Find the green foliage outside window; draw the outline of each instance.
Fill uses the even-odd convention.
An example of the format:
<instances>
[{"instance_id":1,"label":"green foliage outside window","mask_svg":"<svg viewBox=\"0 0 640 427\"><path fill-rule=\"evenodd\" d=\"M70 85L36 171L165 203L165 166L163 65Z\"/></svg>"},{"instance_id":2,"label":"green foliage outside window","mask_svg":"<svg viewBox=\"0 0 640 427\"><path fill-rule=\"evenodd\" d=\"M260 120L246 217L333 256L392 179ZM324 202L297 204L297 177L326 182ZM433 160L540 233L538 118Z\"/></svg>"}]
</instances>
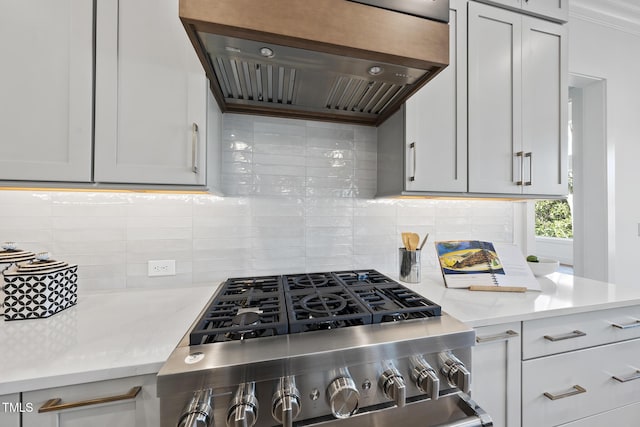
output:
<instances>
[{"instance_id":1,"label":"green foliage outside window","mask_svg":"<svg viewBox=\"0 0 640 427\"><path fill-rule=\"evenodd\" d=\"M570 206L567 200L543 200L536 202L535 209L535 233L537 236L566 238L573 238L573 232Z\"/></svg>"}]
</instances>

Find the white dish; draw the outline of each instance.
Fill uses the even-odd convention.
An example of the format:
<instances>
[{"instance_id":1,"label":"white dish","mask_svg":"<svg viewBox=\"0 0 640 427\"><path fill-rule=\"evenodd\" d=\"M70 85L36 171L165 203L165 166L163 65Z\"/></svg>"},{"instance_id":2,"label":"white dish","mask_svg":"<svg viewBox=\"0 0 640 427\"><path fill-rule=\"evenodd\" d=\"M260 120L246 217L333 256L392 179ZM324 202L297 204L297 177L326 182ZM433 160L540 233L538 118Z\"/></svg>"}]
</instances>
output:
<instances>
[{"instance_id":1,"label":"white dish","mask_svg":"<svg viewBox=\"0 0 640 427\"><path fill-rule=\"evenodd\" d=\"M535 276L540 277L548 275L556 272L559 266L559 261L551 259L545 258L538 258L538 262L527 262L527 263Z\"/></svg>"}]
</instances>

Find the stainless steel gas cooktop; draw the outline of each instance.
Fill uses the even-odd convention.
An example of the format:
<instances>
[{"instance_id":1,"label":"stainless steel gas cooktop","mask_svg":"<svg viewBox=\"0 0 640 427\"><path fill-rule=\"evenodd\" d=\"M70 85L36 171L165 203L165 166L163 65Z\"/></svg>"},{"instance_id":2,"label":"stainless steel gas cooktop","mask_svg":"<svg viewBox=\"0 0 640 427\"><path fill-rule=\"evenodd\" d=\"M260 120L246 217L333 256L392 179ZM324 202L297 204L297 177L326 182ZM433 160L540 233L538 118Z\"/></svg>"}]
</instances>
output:
<instances>
[{"instance_id":1,"label":"stainless steel gas cooktop","mask_svg":"<svg viewBox=\"0 0 640 427\"><path fill-rule=\"evenodd\" d=\"M314 425L363 426L402 422L424 426L489 426L491 420L468 396L471 378L471 348L476 337L473 330L445 313L430 300L374 270L347 271L232 278L223 283L158 374L158 395L161 400L162 427Z\"/></svg>"},{"instance_id":2,"label":"stainless steel gas cooktop","mask_svg":"<svg viewBox=\"0 0 640 427\"><path fill-rule=\"evenodd\" d=\"M243 278L233 278L226 281L190 334L190 345L245 339L321 330L439 316L441 312L441 307L374 270L365 270Z\"/></svg>"}]
</instances>

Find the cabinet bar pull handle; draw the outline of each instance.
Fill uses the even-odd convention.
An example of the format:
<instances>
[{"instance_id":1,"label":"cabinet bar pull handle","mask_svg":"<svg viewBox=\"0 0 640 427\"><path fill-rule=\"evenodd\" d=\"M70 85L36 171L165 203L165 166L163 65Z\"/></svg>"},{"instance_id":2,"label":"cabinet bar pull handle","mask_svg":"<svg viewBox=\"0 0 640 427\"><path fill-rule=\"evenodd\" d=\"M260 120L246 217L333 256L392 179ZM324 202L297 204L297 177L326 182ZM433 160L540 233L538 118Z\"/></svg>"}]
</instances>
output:
<instances>
[{"instance_id":1,"label":"cabinet bar pull handle","mask_svg":"<svg viewBox=\"0 0 640 427\"><path fill-rule=\"evenodd\" d=\"M545 339L553 342L558 341L575 338L582 337L587 335L586 333L578 330L575 330L571 332L566 334L553 336L545 335L544 337Z\"/></svg>"},{"instance_id":2,"label":"cabinet bar pull handle","mask_svg":"<svg viewBox=\"0 0 640 427\"><path fill-rule=\"evenodd\" d=\"M413 152L413 175L409 177L409 181L415 181L416 169L416 159L417 153L416 144L415 142L411 142L409 146L410 148Z\"/></svg>"},{"instance_id":3,"label":"cabinet bar pull handle","mask_svg":"<svg viewBox=\"0 0 640 427\"><path fill-rule=\"evenodd\" d=\"M132 388L125 394L92 399L68 403L61 403L61 398L52 398L45 402L38 410L39 413L49 412L62 410L80 407L100 404L124 400L135 399L143 387L139 386L136 386Z\"/></svg>"},{"instance_id":4,"label":"cabinet bar pull handle","mask_svg":"<svg viewBox=\"0 0 640 427\"><path fill-rule=\"evenodd\" d=\"M619 382L623 383L626 382L635 380L640 379L640 370L636 370L634 373L626 377L612 376L612 378Z\"/></svg>"},{"instance_id":5,"label":"cabinet bar pull handle","mask_svg":"<svg viewBox=\"0 0 640 427\"><path fill-rule=\"evenodd\" d=\"M492 341L507 340L511 338L519 336L518 332L511 330L507 330L506 332L493 335L486 336L480 337L482 336L476 336L476 342L479 343L491 342Z\"/></svg>"},{"instance_id":6,"label":"cabinet bar pull handle","mask_svg":"<svg viewBox=\"0 0 640 427\"><path fill-rule=\"evenodd\" d=\"M544 396L550 399L551 400L556 400L572 396L579 394L586 393L586 389L578 385L573 385L572 390L564 393L558 394L556 395L548 392L544 392Z\"/></svg>"},{"instance_id":7,"label":"cabinet bar pull handle","mask_svg":"<svg viewBox=\"0 0 640 427\"><path fill-rule=\"evenodd\" d=\"M523 160L524 152L520 151L520 152L515 153L515 156L520 158L520 178L516 183L517 186L522 186L524 183L523 174L524 164Z\"/></svg>"},{"instance_id":8,"label":"cabinet bar pull handle","mask_svg":"<svg viewBox=\"0 0 640 427\"><path fill-rule=\"evenodd\" d=\"M634 320L633 322L628 324L624 324L612 323L612 326L619 329L628 329L638 327L640 327L640 320Z\"/></svg>"},{"instance_id":9,"label":"cabinet bar pull handle","mask_svg":"<svg viewBox=\"0 0 640 427\"><path fill-rule=\"evenodd\" d=\"M196 174L198 173L197 159L198 139L198 135L199 129L197 123L194 122L192 125L192 172Z\"/></svg>"},{"instance_id":10,"label":"cabinet bar pull handle","mask_svg":"<svg viewBox=\"0 0 640 427\"><path fill-rule=\"evenodd\" d=\"M524 155L525 159L527 156L529 159L529 180L524 182L523 183L524 186L531 186L532 184L532 152L527 152L529 153L525 153ZM524 163L524 158L523 161ZM523 173L524 175L524 170Z\"/></svg>"}]
</instances>

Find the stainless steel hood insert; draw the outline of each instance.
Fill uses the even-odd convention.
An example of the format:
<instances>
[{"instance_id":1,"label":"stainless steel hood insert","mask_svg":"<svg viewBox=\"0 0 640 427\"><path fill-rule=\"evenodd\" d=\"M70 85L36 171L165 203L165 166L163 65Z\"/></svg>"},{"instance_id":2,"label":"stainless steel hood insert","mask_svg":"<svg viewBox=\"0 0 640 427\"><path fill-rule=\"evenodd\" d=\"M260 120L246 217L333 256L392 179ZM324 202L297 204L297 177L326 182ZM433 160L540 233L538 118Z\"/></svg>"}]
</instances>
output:
<instances>
[{"instance_id":1,"label":"stainless steel hood insert","mask_svg":"<svg viewBox=\"0 0 640 427\"><path fill-rule=\"evenodd\" d=\"M212 90L223 111L271 115L378 125L397 109L407 98L448 64L448 24L345 0L260 0L180 0L180 16L209 78ZM445 3L448 11L448 0L433 0Z\"/></svg>"}]
</instances>

